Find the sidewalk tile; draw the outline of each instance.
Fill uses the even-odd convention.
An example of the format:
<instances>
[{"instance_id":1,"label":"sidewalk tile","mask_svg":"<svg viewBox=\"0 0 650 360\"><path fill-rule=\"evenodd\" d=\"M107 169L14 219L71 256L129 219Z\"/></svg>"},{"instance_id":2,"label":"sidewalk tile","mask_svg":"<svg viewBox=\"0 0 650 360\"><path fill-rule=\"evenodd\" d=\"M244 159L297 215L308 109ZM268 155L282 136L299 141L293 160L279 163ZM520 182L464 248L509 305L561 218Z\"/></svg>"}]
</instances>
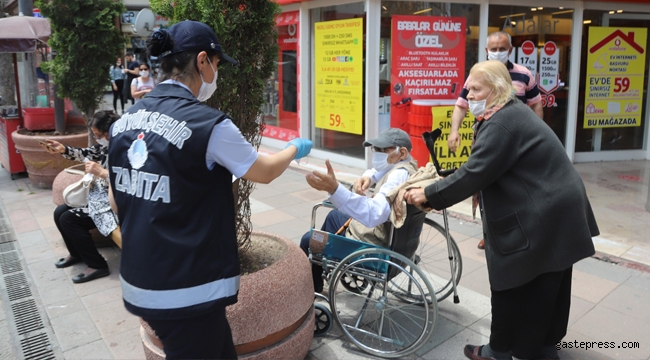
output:
<instances>
[{"instance_id":1,"label":"sidewalk tile","mask_svg":"<svg viewBox=\"0 0 650 360\"><path fill-rule=\"evenodd\" d=\"M124 306L122 299L120 299L105 303L102 305L88 309L88 312L96 325L103 338L122 333L129 330L135 329L139 329L140 325L137 317L128 312Z\"/></svg>"},{"instance_id":2,"label":"sidewalk tile","mask_svg":"<svg viewBox=\"0 0 650 360\"><path fill-rule=\"evenodd\" d=\"M14 221L12 221L12 226L15 233L18 234L31 231L38 230L41 228L35 218L31 217L33 218Z\"/></svg>"},{"instance_id":3,"label":"sidewalk tile","mask_svg":"<svg viewBox=\"0 0 650 360\"><path fill-rule=\"evenodd\" d=\"M596 304L572 295L571 298L571 303L569 321L568 323L569 327L577 321L594 308Z\"/></svg>"},{"instance_id":4,"label":"sidewalk tile","mask_svg":"<svg viewBox=\"0 0 650 360\"><path fill-rule=\"evenodd\" d=\"M609 309L603 306L597 306L571 326L571 331L585 335L593 341L614 341L618 345L623 342L639 342L641 348L635 349L615 349L628 356L620 358L638 358L645 359L650 356L650 328L647 322L635 316L629 316L617 311ZM610 355L611 349L600 350L603 354L614 357L614 355Z\"/></svg>"},{"instance_id":5,"label":"sidewalk tile","mask_svg":"<svg viewBox=\"0 0 650 360\"><path fill-rule=\"evenodd\" d=\"M650 311L648 311L650 306L650 292L643 291L634 287L623 284L615 289L598 304L619 312L638 319L643 320L648 324L650 324Z\"/></svg>"},{"instance_id":6,"label":"sidewalk tile","mask_svg":"<svg viewBox=\"0 0 650 360\"><path fill-rule=\"evenodd\" d=\"M16 238L20 245L22 249L33 246L38 245L43 245L48 244L47 240L45 236L41 230L35 230L33 231L17 234Z\"/></svg>"},{"instance_id":7,"label":"sidewalk tile","mask_svg":"<svg viewBox=\"0 0 650 360\"><path fill-rule=\"evenodd\" d=\"M623 254L622 253L621 258L635 262L642 263L640 264L650 265L650 248L643 247L637 246L633 246Z\"/></svg>"},{"instance_id":8,"label":"sidewalk tile","mask_svg":"<svg viewBox=\"0 0 650 360\"><path fill-rule=\"evenodd\" d=\"M491 313L479 319L474 323L467 328L470 329L489 338L489 337L491 333Z\"/></svg>"},{"instance_id":9,"label":"sidewalk tile","mask_svg":"<svg viewBox=\"0 0 650 360\"><path fill-rule=\"evenodd\" d=\"M44 307L50 319L67 316L78 311L87 310L82 301L82 300L75 296L70 298L59 301L55 298L50 300L54 300L54 302L47 304L43 304Z\"/></svg>"},{"instance_id":10,"label":"sidewalk tile","mask_svg":"<svg viewBox=\"0 0 650 360\"><path fill-rule=\"evenodd\" d=\"M606 348L598 349L597 342L608 342L608 347L612 337L606 337L605 340L592 338L571 330L570 328L566 335L561 341L560 346L562 346L558 352L559 356L562 360L626 360L641 359L618 349ZM587 342L592 342L596 341L595 348L585 349ZM565 346L571 346L571 348L566 348ZM606 345L601 344L601 348ZM582 348L576 347L578 346L582 346ZM571 343L570 345L566 343Z\"/></svg>"},{"instance_id":11,"label":"sidewalk tile","mask_svg":"<svg viewBox=\"0 0 650 360\"><path fill-rule=\"evenodd\" d=\"M107 344L115 359L144 359L145 355L140 334L140 327L138 327L121 333L110 336L105 336L104 339L105 343Z\"/></svg>"},{"instance_id":12,"label":"sidewalk tile","mask_svg":"<svg viewBox=\"0 0 650 360\"><path fill-rule=\"evenodd\" d=\"M572 294L583 299L594 303L598 303L620 284L618 283L592 275L586 273L579 270L574 269L572 279Z\"/></svg>"},{"instance_id":13,"label":"sidewalk tile","mask_svg":"<svg viewBox=\"0 0 650 360\"><path fill-rule=\"evenodd\" d=\"M272 210L266 211L252 215L251 220L255 228L262 228L290 220L295 219L295 217L288 214L280 210L274 209Z\"/></svg>"},{"instance_id":14,"label":"sidewalk tile","mask_svg":"<svg viewBox=\"0 0 650 360\"><path fill-rule=\"evenodd\" d=\"M30 246L22 249L23 256L25 261L28 265L34 263L46 260L53 260L52 265L51 265L54 269L54 263L56 260L52 258L52 248L50 244L46 242L47 243Z\"/></svg>"},{"instance_id":15,"label":"sidewalk tile","mask_svg":"<svg viewBox=\"0 0 650 360\"><path fill-rule=\"evenodd\" d=\"M302 203L305 201L291 194L281 194L277 195L268 197L261 199L258 198L258 200L276 209Z\"/></svg>"},{"instance_id":16,"label":"sidewalk tile","mask_svg":"<svg viewBox=\"0 0 650 360\"><path fill-rule=\"evenodd\" d=\"M463 350L464 346L468 344L477 345L481 345L486 343L489 341L489 337L469 329L465 329L451 338L450 338L428 353L421 355L422 359L432 360L451 359L464 359Z\"/></svg>"},{"instance_id":17,"label":"sidewalk tile","mask_svg":"<svg viewBox=\"0 0 650 360\"><path fill-rule=\"evenodd\" d=\"M303 219L298 219L294 218L287 221L285 221L264 227L253 226L255 230L265 231L276 234L282 233L282 237L283 236L299 244L299 241L305 232L308 232L309 230L310 223Z\"/></svg>"},{"instance_id":18,"label":"sidewalk tile","mask_svg":"<svg viewBox=\"0 0 650 360\"><path fill-rule=\"evenodd\" d=\"M82 310L63 317L59 317L50 319L52 326L62 350L65 352L71 349L97 341L101 341L101 336L97 328L86 310Z\"/></svg>"},{"instance_id":19,"label":"sidewalk tile","mask_svg":"<svg viewBox=\"0 0 650 360\"><path fill-rule=\"evenodd\" d=\"M97 292L81 297L81 300L85 306L88 310L96 308L115 301L122 301L122 295L121 288L109 288L102 291Z\"/></svg>"},{"instance_id":20,"label":"sidewalk tile","mask_svg":"<svg viewBox=\"0 0 650 360\"><path fill-rule=\"evenodd\" d=\"M435 353L435 350L438 346L454 336L464 330L464 326L458 324L442 316L438 316L436 324L433 329L431 337L426 341L424 345L414 353L421 357L424 355L431 352Z\"/></svg>"},{"instance_id":21,"label":"sidewalk tile","mask_svg":"<svg viewBox=\"0 0 650 360\"><path fill-rule=\"evenodd\" d=\"M463 258L463 272L460 280L459 285L489 298L491 295L490 286L487 272L485 267L486 265L481 264L482 268L480 268L475 271L470 272L466 271L465 264L470 263L478 263L470 259ZM461 297L461 303L463 300Z\"/></svg>"},{"instance_id":22,"label":"sidewalk tile","mask_svg":"<svg viewBox=\"0 0 650 360\"><path fill-rule=\"evenodd\" d=\"M467 327L476 322L476 320L485 316L491 312L491 306L490 297L471 290L464 287L458 287L458 294L461 303L455 304L454 305L452 295L438 304L439 312L440 315L452 321L465 327Z\"/></svg>"},{"instance_id":23,"label":"sidewalk tile","mask_svg":"<svg viewBox=\"0 0 650 360\"><path fill-rule=\"evenodd\" d=\"M111 359L114 357L106 345L103 340L100 339L91 343L74 348L63 353L66 360L80 359L83 360L91 360L98 359L96 360Z\"/></svg>"},{"instance_id":24,"label":"sidewalk tile","mask_svg":"<svg viewBox=\"0 0 650 360\"><path fill-rule=\"evenodd\" d=\"M638 271L617 265L613 263L603 261L593 258L586 258L573 265L574 270L578 270L583 272L621 284L627 281L632 276L639 273Z\"/></svg>"}]
</instances>

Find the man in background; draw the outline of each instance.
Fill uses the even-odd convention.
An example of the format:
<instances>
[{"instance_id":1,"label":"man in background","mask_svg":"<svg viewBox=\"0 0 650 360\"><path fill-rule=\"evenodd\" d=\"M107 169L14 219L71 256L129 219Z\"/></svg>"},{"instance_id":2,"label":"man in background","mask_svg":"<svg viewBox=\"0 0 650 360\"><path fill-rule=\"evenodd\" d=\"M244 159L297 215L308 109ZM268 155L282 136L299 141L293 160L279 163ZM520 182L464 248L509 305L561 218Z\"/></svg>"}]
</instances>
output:
<instances>
[{"instance_id":1,"label":"man in background","mask_svg":"<svg viewBox=\"0 0 650 360\"><path fill-rule=\"evenodd\" d=\"M539 117L543 119L543 114L542 99L535 78L527 68L518 64L513 63L508 60L513 49L511 41L511 37L508 33L501 31L497 31L488 35L486 45L487 60L498 60L505 64L509 72L514 87L516 91L516 97L531 108ZM462 122L468 110L469 106L467 98L469 91L467 87L468 77L457 101L452 116L452 121L448 144L450 150L455 152L459 145L460 140L459 129ZM478 244L478 249L484 249L484 238Z\"/></svg>"},{"instance_id":2,"label":"man in background","mask_svg":"<svg viewBox=\"0 0 650 360\"><path fill-rule=\"evenodd\" d=\"M130 99L133 106L135 101L131 94L131 87L130 85L135 78L139 77L139 62L135 60L134 53L128 52L125 57L128 65L121 71L127 76L123 90L124 98L126 103Z\"/></svg>"}]
</instances>

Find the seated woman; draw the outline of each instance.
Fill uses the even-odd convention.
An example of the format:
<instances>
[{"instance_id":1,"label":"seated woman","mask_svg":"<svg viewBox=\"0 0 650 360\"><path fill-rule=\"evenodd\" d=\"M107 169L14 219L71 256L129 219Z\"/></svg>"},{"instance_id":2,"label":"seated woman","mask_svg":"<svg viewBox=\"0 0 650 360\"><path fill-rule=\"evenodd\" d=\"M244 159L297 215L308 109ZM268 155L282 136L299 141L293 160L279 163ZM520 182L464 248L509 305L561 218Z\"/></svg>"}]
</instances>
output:
<instances>
[{"instance_id":1,"label":"seated woman","mask_svg":"<svg viewBox=\"0 0 650 360\"><path fill-rule=\"evenodd\" d=\"M116 216L111 210L108 198L108 134L110 127L119 117L111 111L100 111L95 114L89 125L98 144L85 148L76 148L64 145L54 140L46 140L49 146L41 145L51 154L61 153L67 159L79 161L89 160L85 164L85 172L94 174L95 178L88 194L88 206L79 208L72 208L65 204L58 206L54 212L54 221L61 234L69 252L68 256L60 259L54 264L58 268L64 268L82 261L89 267L71 279L75 283L83 283L91 280L109 275L108 264L96 248L89 231L96 227L103 236L119 237L119 230Z\"/></svg>"},{"instance_id":2,"label":"seated woman","mask_svg":"<svg viewBox=\"0 0 650 360\"><path fill-rule=\"evenodd\" d=\"M328 173L313 172L307 175L307 181L314 189L328 191L329 199L338 209L330 211L321 229L334 234L342 227L348 227L347 237L385 247L388 245L388 232L390 228L389 218L391 209L386 197L389 192L408 180L409 176L417 171L417 165L410 155L412 145L408 134L400 129L392 128L382 132L377 138L364 142L363 146L372 147L373 155L373 168L366 171L353 185L354 192L349 191L337 181L330 163L326 161ZM312 272L315 292L321 292L323 288L322 269L319 265L312 264ZM311 234L307 232L302 238L300 246L307 255ZM365 191L374 183L377 190L373 197L369 198L365 196Z\"/></svg>"}]
</instances>

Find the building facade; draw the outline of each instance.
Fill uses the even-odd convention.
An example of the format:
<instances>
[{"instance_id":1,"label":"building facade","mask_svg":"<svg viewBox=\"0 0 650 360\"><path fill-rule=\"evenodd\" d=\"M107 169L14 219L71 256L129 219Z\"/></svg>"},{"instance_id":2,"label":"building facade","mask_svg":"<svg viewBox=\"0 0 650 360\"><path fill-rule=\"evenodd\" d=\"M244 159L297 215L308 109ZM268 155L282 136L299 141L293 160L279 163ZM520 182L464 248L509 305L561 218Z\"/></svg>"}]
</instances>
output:
<instances>
[{"instance_id":1,"label":"building facade","mask_svg":"<svg viewBox=\"0 0 650 360\"><path fill-rule=\"evenodd\" d=\"M650 1L590 1L548 0L533 6L514 0L470 0L441 2L386 0L353 1L349 0L277 0L283 7L277 22L279 49L278 70L267 83L267 100L262 110L266 124L263 143L277 147L297 136L312 139L315 145L311 155L365 168L372 157L360 144L389 126L400 127L410 132L415 143L422 129L440 127L449 132L449 106L458 95L471 66L486 59L486 37L496 30L511 34L513 49L510 60L526 67L535 75L543 98L544 119L564 145L568 157L575 162L607 161L650 159L648 115L648 29L650 25ZM468 116L460 130L466 144L456 153L449 153L445 141L436 146L437 155L450 166L461 165L470 153L472 116ZM419 143L414 151L422 151Z\"/></svg>"}]
</instances>

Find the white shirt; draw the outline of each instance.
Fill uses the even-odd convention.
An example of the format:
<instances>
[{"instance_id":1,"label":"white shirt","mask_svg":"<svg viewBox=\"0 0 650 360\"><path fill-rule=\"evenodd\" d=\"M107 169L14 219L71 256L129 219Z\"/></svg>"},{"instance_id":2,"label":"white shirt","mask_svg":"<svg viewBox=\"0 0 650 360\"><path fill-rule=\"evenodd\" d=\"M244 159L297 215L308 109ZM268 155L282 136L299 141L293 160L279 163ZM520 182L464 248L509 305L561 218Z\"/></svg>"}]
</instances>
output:
<instances>
[{"instance_id":1,"label":"white shirt","mask_svg":"<svg viewBox=\"0 0 650 360\"><path fill-rule=\"evenodd\" d=\"M367 227L374 227L387 221L390 215L391 209L386 197L387 194L396 187L407 181L410 175L408 171L402 168L394 171L390 174L387 180L375 194L372 199L355 193L349 190L340 184L335 192L330 195L329 199L338 210L350 216L362 224ZM368 176L371 180L371 185L375 183L385 175L391 168L381 172L374 169L367 170L362 176ZM398 163L394 165L397 166L402 163L410 161L410 159Z\"/></svg>"},{"instance_id":2,"label":"white shirt","mask_svg":"<svg viewBox=\"0 0 650 360\"><path fill-rule=\"evenodd\" d=\"M234 124L231 119L227 118L215 125L210 136L206 152L206 165L208 169L212 170L217 163L229 170L235 177L240 178L249 170L258 157L258 152L243 136L240 131ZM181 86L191 92L191 90L185 84L172 80L166 80L160 84L172 84Z\"/></svg>"}]
</instances>

